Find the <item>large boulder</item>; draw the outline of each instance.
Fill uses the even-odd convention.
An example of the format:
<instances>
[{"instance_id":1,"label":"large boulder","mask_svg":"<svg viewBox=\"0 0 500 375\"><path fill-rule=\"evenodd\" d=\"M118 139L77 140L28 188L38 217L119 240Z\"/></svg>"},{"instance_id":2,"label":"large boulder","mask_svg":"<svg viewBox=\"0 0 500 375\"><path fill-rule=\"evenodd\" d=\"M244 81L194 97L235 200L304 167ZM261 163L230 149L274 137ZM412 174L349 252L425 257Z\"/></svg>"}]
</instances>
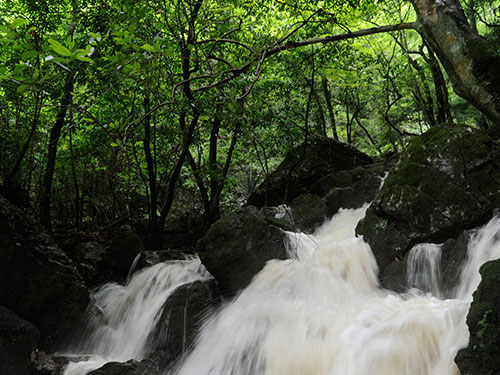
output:
<instances>
[{"instance_id":1,"label":"large boulder","mask_svg":"<svg viewBox=\"0 0 500 375\"><path fill-rule=\"evenodd\" d=\"M8 309L0 306L0 374L17 375L28 375L31 367L31 355L37 344L39 339L39 333L36 327L29 322L21 318L16 314Z\"/></svg>"},{"instance_id":2,"label":"large boulder","mask_svg":"<svg viewBox=\"0 0 500 375\"><path fill-rule=\"evenodd\" d=\"M182 285L176 289L173 293L166 301L161 310L161 314L155 327L148 338L149 356L159 364L160 368L164 368L172 363L179 355L187 350L192 344L195 338L203 318L214 308L220 304L221 300L215 280L197 281Z\"/></svg>"},{"instance_id":3,"label":"large boulder","mask_svg":"<svg viewBox=\"0 0 500 375\"><path fill-rule=\"evenodd\" d=\"M23 318L33 322L40 331L42 339L42 344L50 344L56 338L60 336L80 318L86 307L89 300L89 294L84 282L73 263L55 243L46 230L35 220L23 214L20 210L5 199L0 196L0 259L0 304L14 311Z\"/></svg>"},{"instance_id":4,"label":"large boulder","mask_svg":"<svg viewBox=\"0 0 500 375\"><path fill-rule=\"evenodd\" d=\"M276 218L270 218L259 211L256 207L247 206L219 220L212 225L205 236L198 241L197 248L202 262L219 283L220 292L224 295L233 295L248 285L256 273L260 271L269 259L287 259L287 251L284 243L286 234L278 225L282 224L286 228L289 224Z\"/></svg>"},{"instance_id":5,"label":"large boulder","mask_svg":"<svg viewBox=\"0 0 500 375\"><path fill-rule=\"evenodd\" d=\"M94 287L109 280L104 280L102 274L99 270L100 265L106 252L106 247L101 243L94 241L89 241L83 242L77 244L74 249L69 255L73 260L86 283L89 288Z\"/></svg>"},{"instance_id":6,"label":"large boulder","mask_svg":"<svg viewBox=\"0 0 500 375\"><path fill-rule=\"evenodd\" d=\"M298 146L288 153L283 161L258 188L256 192L252 193L248 199L248 204L259 207L266 206L275 206L285 203L289 203L303 193L311 192L310 187L323 177L338 171L347 170L373 163L372 158L348 145L326 137L312 136L304 151L304 144Z\"/></svg>"},{"instance_id":7,"label":"large boulder","mask_svg":"<svg viewBox=\"0 0 500 375\"><path fill-rule=\"evenodd\" d=\"M443 125L430 130L422 136L413 140L400 161L391 172L356 230L371 246L382 274L386 268L404 260L408 252L415 244L425 242L441 243L450 238L458 238L463 231L483 224L491 217L494 209L500 206L500 144L483 132L459 125L447 126Z\"/></svg>"},{"instance_id":8,"label":"large boulder","mask_svg":"<svg viewBox=\"0 0 500 375\"><path fill-rule=\"evenodd\" d=\"M462 375L496 375L500 373L500 357L497 350L500 346L500 290L498 286L500 285L500 260L495 260L487 263L482 266L480 271L482 278L481 282L473 296L473 300L467 318L467 324L469 328L470 335L468 347L459 352L455 361L460 369Z\"/></svg>"}]
</instances>

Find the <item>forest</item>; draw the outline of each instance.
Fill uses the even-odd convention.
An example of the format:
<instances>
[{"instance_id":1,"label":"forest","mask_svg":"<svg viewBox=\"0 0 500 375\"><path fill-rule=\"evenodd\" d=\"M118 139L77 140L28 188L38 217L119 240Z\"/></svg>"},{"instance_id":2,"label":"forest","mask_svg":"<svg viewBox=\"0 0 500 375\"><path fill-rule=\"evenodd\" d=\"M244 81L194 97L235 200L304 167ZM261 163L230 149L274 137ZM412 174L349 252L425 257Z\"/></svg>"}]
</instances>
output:
<instances>
[{"instance_id":1,"label":"forest","mask_svg":"<svg viewBox=\"0 0 500 375\"><path fill-rule=\"evenodd\" d=\"M476 33L482 36L476 57L467 46L459 57L445 55L460 41L447 42L431 29L424 30L416 24L417 15L425 21L433 1L369 1L81 1L3 0L0 10L0 110L1 174L2 190L17 195L18 201L47 227L102 227L122 219L144 228L156 246L159 232L168 225L201 221L209 224L241 205L286 153L315 134L331 137L382 159L404 150L409 140L440 124L454 122L482 128L490 128L498 117L498 56L499 43L498 4L494 1L470 0L459 9L459 1L449 1L452 11L449 32L455 33L453 27L468 28L455 37L466 43ZM479 80L459 75L466 61L478 58ZM495 102L476 91L479 85L491 90Z\"/></svg>"},{"instance_id":2,"label":"forest","mask_svg":"<svg viewBox=\"0 0 500 375\"><path fill-rule=\"evenodd\" d=\"M500 331L500 217L500 0L1 0L0 5L0 363L0 372L15 375L265 375L478 375L499 374Z\"/></svg>"}]
</instances>

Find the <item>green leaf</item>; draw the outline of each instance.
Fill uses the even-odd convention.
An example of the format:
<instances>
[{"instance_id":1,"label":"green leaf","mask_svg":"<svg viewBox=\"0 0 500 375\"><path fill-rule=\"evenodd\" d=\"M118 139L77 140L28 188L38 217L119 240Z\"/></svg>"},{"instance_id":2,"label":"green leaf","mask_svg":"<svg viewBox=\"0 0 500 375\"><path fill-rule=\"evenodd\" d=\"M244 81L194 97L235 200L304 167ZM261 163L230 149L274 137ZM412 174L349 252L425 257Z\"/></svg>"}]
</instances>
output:
<instances>
[{"instance_id":1,"label":"green leaf","mask_svg":"<svg viewBox=\"0 0 500 375\"><path fill-rule=\"evenodd\" d=\"M60 55L69 57L71 54L70 50L63 45L59 42L55 40L51 39L49 39L49 44L50 42L51 47L54 51Z\"/></svg>"},{"instance_id":2,"label":"green leaf","mask_svg":"<svg viewBox=\"0 0 500 375\"><path fill-rule=\"evenodd\" d=\"M90 58L83 55L77 55L76 58L77 60L87 62L91 62L94 61Z\"/></svg>"},{"instance_id":3,"label":"green leaf","mask_svg":"<svg viewBox=\"0 0 500 375\"><path fill-rule=\"evenodd\" d=\"M26 84L22 84L16 89L17 93L22 93L27 90L30 86Z\"/></svg>"},{"instance_id":4,"label":"green leaf","mask_svg":"<svg viewBox=\"0 0 500 375\"><path fill-rule=\"evenodd\" d=\"M155 48L152 46L148 44L145 44L140 47L144 49L147 51L152 53L156 52Z\"/></svg>"},{"instance_id":5,"label":"green leaf","mask_svg":"<svg viewBox=\"0 0 500 375\"><path fill-rule=\"evenodd\" d=\"M11 27L15 28L18 27L25 25L29 23L29 21L25 19L17 19L12 22Z\"/></svg>"},{"instance_id":6,"label":"green leaf","mask_svg":"<svg viewBox=\"0 0 500 375\"><path fill-rule=\"evenodd\" d=\"M27 60L39 55L39 52L35 50L30 50L32 51L27 51L21 54L21 58L24 60Z\"/></svg>"}]
</instances>

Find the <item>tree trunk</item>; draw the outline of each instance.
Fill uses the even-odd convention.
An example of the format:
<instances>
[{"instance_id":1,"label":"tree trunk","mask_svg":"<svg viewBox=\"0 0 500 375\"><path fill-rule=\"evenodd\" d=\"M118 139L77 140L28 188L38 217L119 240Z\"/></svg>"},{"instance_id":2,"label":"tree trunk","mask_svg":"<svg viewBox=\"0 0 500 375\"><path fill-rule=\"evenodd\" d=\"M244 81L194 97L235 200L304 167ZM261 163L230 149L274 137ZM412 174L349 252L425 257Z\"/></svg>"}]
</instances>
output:
<instances>
[{"instance_id":1,"label":"tree trunk","mask_svg":"<svg viewBox=\"0 0 500 375\"><path fill-rule=\"evenodd\" d=\"M323 92L327 106L328 111L329 113L332 130L332 132L334 139L338 141L339 139L336 127L336 121L331 99L331 95L328 86L328 82L326 78L322 76L322 84Z\"/></svg>"},{"instance_id":2,"label":"tree trunk","mask_svg":"<svg viewBox=\"0 0 500 375\"><path fill-rule=\"evenodd\" d=\"M158 216L157 212L158 208L158 200L155 169L153 157L151 150L151 117L149 114L143 122L144 124L144 131L143 146L147 167L148 175L149 199L149 216L150 232L154 235L158 235ZM150 112L150 98L149 93L146 93L144 98L143 105L145 113ZM158 239L155 238L151 240L157 245Z\"/></svg>"},{"instance_id":3,"label":"tree trunk","mask_svg":"<svg viewBox=\"0 0 500 375\"><path fill-rule=\"evenodd\" d=\"M59 110L54 124L51 130L49 139L47 161L42 185L40 211L40 221L47 229L51 230L51 217L50 208L52 183L55 169L57 149L58 142L63 128L68 107L71 103L74 79L74 73L68 73L65 83L64 91Z\"/></svg>"},{"instance_id":4,"label":"tree trunk","mask_svg":"<svg viewBox=\"0 0 500 375\"><path fill-rule=\"evenodd\" d=\"M500 67L500 56L492 49L487 44L470 26L458 0L411 0L418 16L417 30L431 46L438 56L452 83L455 92L472 104L496 124L500 127L500 72L496 67Z\"/></svg>"}]
</instances>

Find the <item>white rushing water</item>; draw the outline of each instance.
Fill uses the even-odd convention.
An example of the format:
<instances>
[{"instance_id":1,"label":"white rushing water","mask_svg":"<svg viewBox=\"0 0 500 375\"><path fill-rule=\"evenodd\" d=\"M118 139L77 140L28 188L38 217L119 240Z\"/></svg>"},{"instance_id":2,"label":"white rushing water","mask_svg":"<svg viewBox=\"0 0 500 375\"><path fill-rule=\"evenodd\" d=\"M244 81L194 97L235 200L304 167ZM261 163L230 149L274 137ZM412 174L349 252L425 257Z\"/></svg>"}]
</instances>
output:
<instances>
[{"instance_id":1,"label":"white rushing water","mask_svg":"<svg viewBox=\"0 0 500 375\"><path fill-rule=\"evenodd\" d=\"M495 218L471 237L468 255L454 299L440 300L440 275L441 246L433 244L421 244L412 249L408 258L408 293L398 295L378 287L377 265L369 245L355 235L355 227L366 211L366 206L357 210L342 210L312 235L288 233L288 260L271 260L254 278L250 285L205 322L192 350L177 367L169 371L169 375L458 375L454 360L457 350L468 343L468 330L465 321L473 293L480 281L479 268L485 261L500 258L500 217ZM93 327L89 336L74 354L91 354L86 360L70 364L64 375L83 375L109 361L123 361L142 358L147 348L147 337L164 302L177 286L196 280L205 280L211 277L197 259L159 264L135 274L125 286L107 284L94 295L104 317Z\"/></svg>"},{"instance_id":2,"label":"white rushing water","mask_svg":"<svg viewBox=\"0 0 500 375\"><path fill-rule=\"evenodd\" d=\"M486 261L500 257L500 218L495 218L472 238L469 247L469 257L465 266L456 299L441 300L439 286L440 246L431 244L420 245L413 249L409 260L410 286L424 289L425 293L412 289L408 293L400 295L381 289L377 282L377 266L370 247L354 233L355 225L365 215L366 207L356 210L342 210L312 236L289 233L289 241L291 260L270 261L238 297L222 309L205 324L192 351L178 368L169 373L177 375L454 375L458 373L454 360L457 350L468 343L468 330L465 321L472 294L480 281L479 266Z\"/></svg>"},{"instance_id":3,"label":"white rushing water","mask_svg":"<svg viewBox=\"0 0 500 375\"><path fill-rule=\"evenodd\" d=\"M148 337L161 313L161 309L168 297L181 285L199 280L207 280L212 277L206 270L197 257L185 260L173 261L161 263L139 271L127 280L126 284L109 283L96 290L92 295L99 310L99 317L89 320L88 334L83 337L77 347L64 355L77 358L79 362L72 362L65 368L64 375L84 375L110 361L124 362L133 359L141 360L148 349Z\"/></svg>"},{"instance_id":4,"label":"white rushing water","mask_svg":"<svg viewBox=\"0 0 500 375\"><path fill-rule=\"evenodd\" d=\"M410 250L407 263L407 287L414 288L424 292L428 292L437 297L441 297L441 245L429 243L423 243L415 246Z\"/></svg>"}]
</instances>

